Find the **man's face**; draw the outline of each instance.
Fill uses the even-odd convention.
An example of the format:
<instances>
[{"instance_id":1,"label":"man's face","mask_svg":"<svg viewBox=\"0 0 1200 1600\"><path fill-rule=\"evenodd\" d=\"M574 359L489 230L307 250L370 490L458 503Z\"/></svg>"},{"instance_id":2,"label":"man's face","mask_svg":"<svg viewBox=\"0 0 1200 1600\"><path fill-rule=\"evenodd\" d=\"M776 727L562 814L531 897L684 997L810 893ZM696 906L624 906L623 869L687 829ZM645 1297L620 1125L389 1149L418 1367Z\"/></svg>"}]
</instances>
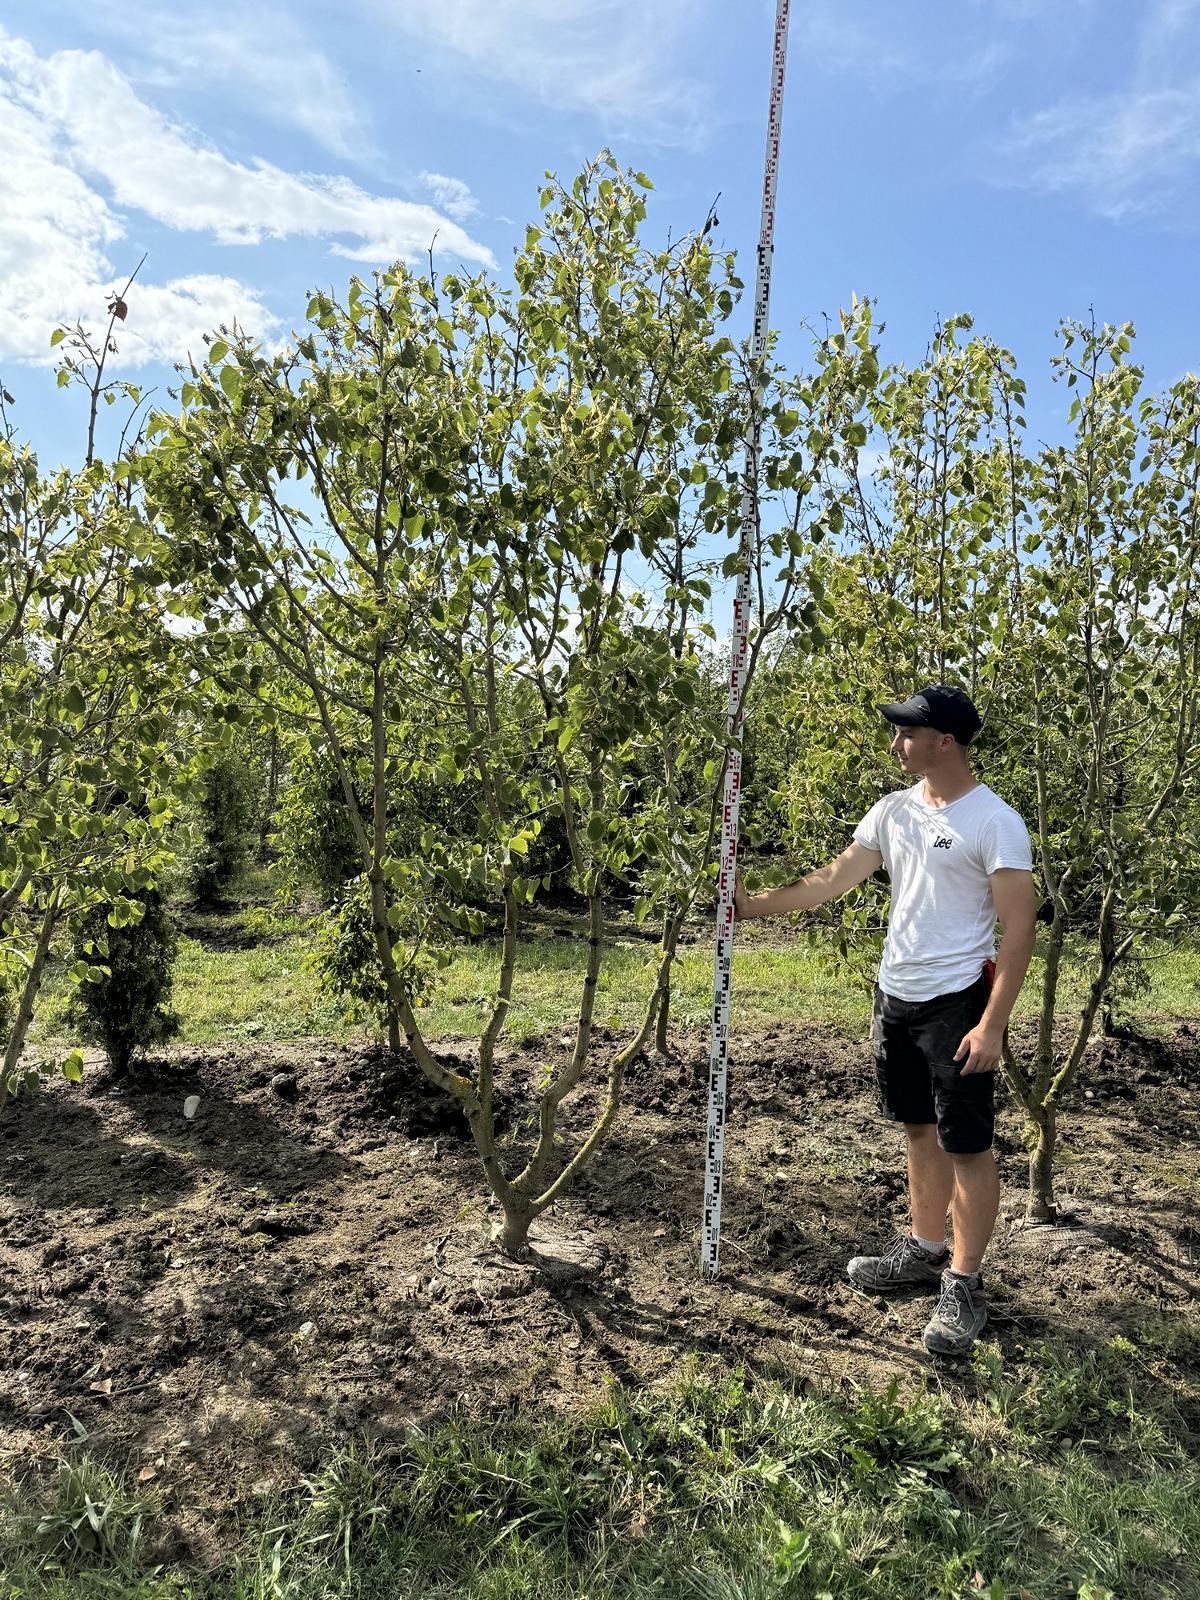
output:
<instances>
[{"instance_id":1,"label":"man's face","mask_svg":"<svg viewBox=\"0 0 1200 1600\"><path fill-rule=\"evenodd\" d=\"M890 749L904 772L917 776L924 775L939 759L950 737L934 729L920 726L896 726L893 731Z\"/></svg>"}]
</instances>

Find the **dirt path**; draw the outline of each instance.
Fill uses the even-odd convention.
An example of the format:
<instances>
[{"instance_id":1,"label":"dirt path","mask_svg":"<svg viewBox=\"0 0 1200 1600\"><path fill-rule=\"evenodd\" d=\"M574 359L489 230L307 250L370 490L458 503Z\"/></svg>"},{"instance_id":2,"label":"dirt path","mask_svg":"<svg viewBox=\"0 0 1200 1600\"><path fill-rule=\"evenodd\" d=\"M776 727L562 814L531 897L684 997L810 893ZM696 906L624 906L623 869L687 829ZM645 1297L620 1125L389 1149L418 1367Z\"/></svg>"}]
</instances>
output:
<instances>
[{"instance_id":1,"label":"dirt path","mask_svg":"<svg viewBox=\"0 0 1200 1600\"><path fill-rule=\"evenodd\" d=\"M479 1258L484 1196L462 1122L373 1051L357 1047L186 1049L142 1080L116 1086L94 1065L81 1089L60 1083L6 1115L0 1134L0 1448L19 1470L47 1461L81 1428L93 1453L143 1470L178 1511L177 1541L195 1544L242 1493L265 1493L352 1436L391 1434L459 1407L480 1414L530 1401L567 1409L596 1399L608 1378L639 1384L668 1373L687 1351L716 1352L760 1370L921 1379L934 1370L918 1344L928 1302L873 1303L845 1283L844 1260L904 1218L899 1137L874 1112L865 1046L826 1032L775 1031L740 1041L733 1071L722 1281L707 1285L696 1277L704 1068L702 1041L688 1040L680 1062L639 1064L609 1156L553 1219L601 1254L604 1263L591 1283L548 1285L529 1270ZM1148 1315L1197 1317L1200 1306L1200 1045L1184 1026L1168 1044L1097 1046L1064 1126L1063 1227L1028 1229L1018 1221L1026 1166L1017 1117L1005 1106L999 1143L1008 1203L990 1261L993 1332L1002 1349L1053 1333L1086 1343L1134 1331ZM565 1046L551 1038L504 1061L512 1138L521 1137L522 1084ZM201 1096L194 1121L181 1108L189 1094Z\"/></svg>"}]
</instances>

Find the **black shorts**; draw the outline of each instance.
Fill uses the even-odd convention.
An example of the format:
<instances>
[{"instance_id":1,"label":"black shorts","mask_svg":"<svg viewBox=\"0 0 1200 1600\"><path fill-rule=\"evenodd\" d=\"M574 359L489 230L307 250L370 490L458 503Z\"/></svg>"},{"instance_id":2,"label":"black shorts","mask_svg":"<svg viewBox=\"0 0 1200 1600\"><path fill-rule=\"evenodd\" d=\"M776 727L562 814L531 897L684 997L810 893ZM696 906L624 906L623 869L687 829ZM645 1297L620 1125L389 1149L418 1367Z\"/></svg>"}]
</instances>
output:
<instances>
[{"instance_id":1,"label":"black shorts","mask_svg":"<svg viewBox=\"0 0 1200 1600\"><path fill-rule=\"evenodd\" d=\"M937 1124L939 1145L950 1154L978 1153L991 1147L994 1130L994 1072L973 1073L963 1077L955 1055L965 1034L979 1024L990 994L990 979L986 970L968 989L922 1001L903 1001L876 987L871 1034L881 1111L891 1120L917 1124Z\"/></svg>"}]
</instances>

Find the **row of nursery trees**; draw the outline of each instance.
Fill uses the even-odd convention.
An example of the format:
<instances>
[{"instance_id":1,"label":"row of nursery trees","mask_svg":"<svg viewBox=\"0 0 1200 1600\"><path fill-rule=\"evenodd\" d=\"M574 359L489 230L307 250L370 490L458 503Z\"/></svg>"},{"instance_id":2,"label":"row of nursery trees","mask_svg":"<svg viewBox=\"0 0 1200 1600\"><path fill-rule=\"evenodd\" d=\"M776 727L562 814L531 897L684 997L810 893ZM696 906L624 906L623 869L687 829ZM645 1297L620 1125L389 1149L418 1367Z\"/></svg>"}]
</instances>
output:
<instances>
[{"instance_id":1,"label":"row of nursery trees","mask_svg":"<svg viewBox=\"0 0 1200 1600\"><path fill-rule=\"evenodd\" d=\"M985 712L982 772L1031 821L1043 918L1037 1038L1004 1068L1029 1130L1031 1214L1052 1216L1056 1122L1101 1014L1163 936L1188 926L1198 904L1200 385L1193 376L1146 396L1127 329L1063 324L1055 368L1068 403L1066 443L1032 446L1025 428L1025 388L1010 354L953 319L917 365L883 364L866 302L817 335L803 370L757 369L724 330L740 289L733 262L701 234L660 249L643 238L648 181L602 157L567 187L550 180L508 282L397 267L310 302L304 330L276 352L224 328L112 462L93 457L97 403L119 392L104 376L112 338L66 333L64 372L90 395L88 458L81 469L46 474L7 426L0 447L1 914L8 1021L3 1094L23 1087L28 1028L51 955L69 950L77 984L104 984L117 938L142 922L178 852L178 817L207 795L232 745L252 750L278 801L286 866L322 861L340 888L335 913L341 985L389 1018L393 1046L466 1115L508 1252L605 1145L630 1061L666 1037L672 967L684 922L711 893L726 735L715 615L743 563L754 593L747 757L752 823L795 869L833 855L892 776L874 704L932 678L964 684ZM572 1043L542 1085L524 1142L496 1138L496 1052L523 966L522 927L540 894L570 888L588 933ZM469 1071L425 1035L421 1006L456 941L490 934L498 951L494 994ZM616 1046L597 1041L592 1016L615 894L660 932L639 1029ZM887 885L873 884L822 917L818 935L852 959L877 941ZM742 443L752 407L761 423L756 525L739 548ZM604 1080L593 1125L569 1147L559 1132L561 1104L589 1075ZM1067 967L1084 964L1083 1007L1062 1000Z\"/></svg>"}]
</instances>

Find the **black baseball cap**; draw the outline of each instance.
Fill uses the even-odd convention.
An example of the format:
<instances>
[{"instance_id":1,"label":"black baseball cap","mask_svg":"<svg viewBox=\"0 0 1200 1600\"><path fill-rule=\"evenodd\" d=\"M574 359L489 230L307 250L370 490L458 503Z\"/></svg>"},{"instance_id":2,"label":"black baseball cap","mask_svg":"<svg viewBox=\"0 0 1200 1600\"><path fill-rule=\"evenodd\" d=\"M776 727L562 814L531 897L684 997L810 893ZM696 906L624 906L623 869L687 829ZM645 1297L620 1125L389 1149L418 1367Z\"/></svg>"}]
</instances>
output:
<instances>
[{"instance_id":1,"label":"black baseball cap","mask_svg":"<svg viewBox=\"0 0 1200 1600\"><path fill-rule=\"evenodd\" d=\"M918 691L905 701L881 704L877 708L888 722L897 726L922 726L953 735L961 744L968 744L982 726L982 721L970 697L960 689L938 684L928 686Z\"/></svg>"}]
</instances>

